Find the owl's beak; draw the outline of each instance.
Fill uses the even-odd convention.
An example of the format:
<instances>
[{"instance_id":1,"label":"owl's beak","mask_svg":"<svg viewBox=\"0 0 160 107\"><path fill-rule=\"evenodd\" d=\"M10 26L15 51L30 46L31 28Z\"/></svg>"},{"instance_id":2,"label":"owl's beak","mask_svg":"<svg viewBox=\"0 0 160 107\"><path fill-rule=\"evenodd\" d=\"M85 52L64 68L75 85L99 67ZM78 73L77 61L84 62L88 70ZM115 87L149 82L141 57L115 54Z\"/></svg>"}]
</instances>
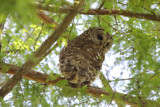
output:
<instances>
[{"instance_id":1,"label":"owl's beak","mask_svg":"<svg viewBox=\"0 0 160 107\"><path fill-rule=\"evenodd\" d=\"M105 35L109 36L110 34L107 32Z\"/></svg>"},{"instance_id":2,"label":"owl's beak","mask_svg":"<svg viewBox=\"0 0 160 107\"><path fill-rule=\"evenodd\" d=\"M101 45L101 50L103 47L103 45Z\"/></svg>"}]
</instances>

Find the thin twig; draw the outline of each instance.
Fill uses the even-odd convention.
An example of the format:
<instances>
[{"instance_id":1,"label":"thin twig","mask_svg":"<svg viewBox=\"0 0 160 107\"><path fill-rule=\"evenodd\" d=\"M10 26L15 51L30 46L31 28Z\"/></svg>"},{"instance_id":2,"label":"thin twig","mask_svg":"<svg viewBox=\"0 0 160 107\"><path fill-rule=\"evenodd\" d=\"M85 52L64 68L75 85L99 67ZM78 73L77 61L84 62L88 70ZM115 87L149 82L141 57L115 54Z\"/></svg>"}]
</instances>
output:
<instances>
[{"instance_id":1,"label":"thin twig","mask_svg":"<svg viewBox=\"0 0 160 107\"><path fill-rule=\"evenodd\" d=\"M103 6L105 2L105 0L103 0L98 9L99 12Z\"/></svg>"},{"instance_id":2,"label":"thin twig","mask_svg":"<svg viewBox=\"0 0 160 107\"><path fill-rule=\"evenodd\" d=\"M38 37L37 37L33 46L34 46L34 50L35 52L35 47L38 40L41 35L42 32L44 27L43 28L44 24L42 24L42 28L38 35Z\"/></svg>"}]
</instances>

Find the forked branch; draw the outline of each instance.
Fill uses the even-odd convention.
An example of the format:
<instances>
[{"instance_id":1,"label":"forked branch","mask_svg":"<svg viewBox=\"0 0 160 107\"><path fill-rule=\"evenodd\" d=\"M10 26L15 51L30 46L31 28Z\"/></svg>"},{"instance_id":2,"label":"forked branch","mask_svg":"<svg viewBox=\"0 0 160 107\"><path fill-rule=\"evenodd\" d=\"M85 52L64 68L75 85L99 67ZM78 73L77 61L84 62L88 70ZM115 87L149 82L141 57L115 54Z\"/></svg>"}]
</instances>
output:
<instances>
[{"instance_id":1,"label":"forked branch","mask_svg":"<svg viewBox=\"0 0 160 107\"><path fill-rule=\"evenodd\" d=\"M36 52L31 55L30 59L27 60L18 71L20 72L16 72L6 83L0 90L0 97L2 97L2 98L6 96L17 84L23 77L25 75L29 72L33 70L31 69L34 68L41 60L48 51L52 46L58 39L69 25L74 18L78 12L79 10L82 6L84 2L84 0L80 0L79 3L78 3L74 6L72 11L69 12L61 23L55 30L42 44L36 51Z\"/></svg>"}]
</instances>

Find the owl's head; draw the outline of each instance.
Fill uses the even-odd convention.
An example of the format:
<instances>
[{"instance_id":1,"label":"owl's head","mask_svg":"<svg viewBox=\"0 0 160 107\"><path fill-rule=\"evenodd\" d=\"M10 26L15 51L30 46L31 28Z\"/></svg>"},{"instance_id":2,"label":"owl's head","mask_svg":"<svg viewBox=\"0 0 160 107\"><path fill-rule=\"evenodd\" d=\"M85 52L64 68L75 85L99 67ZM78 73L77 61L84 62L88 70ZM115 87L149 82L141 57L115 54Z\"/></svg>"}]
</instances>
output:
<instances>
[{"instance_id":1,"label":"owl's head","mask_svg":"<svg viewBox=\"0 0 160 107\"><path fill-rule=\"evenodd\" d=\"M106 53L111 47L113 43L113 39L111 35L107 32L108 33L104 34L104 29L99 27L93 27L91 28L90 28L86 31L88 31L88 35L89 37L88 38L92 40L98 45L99 45L102 50Z\"/></svg>"}]
</instances>

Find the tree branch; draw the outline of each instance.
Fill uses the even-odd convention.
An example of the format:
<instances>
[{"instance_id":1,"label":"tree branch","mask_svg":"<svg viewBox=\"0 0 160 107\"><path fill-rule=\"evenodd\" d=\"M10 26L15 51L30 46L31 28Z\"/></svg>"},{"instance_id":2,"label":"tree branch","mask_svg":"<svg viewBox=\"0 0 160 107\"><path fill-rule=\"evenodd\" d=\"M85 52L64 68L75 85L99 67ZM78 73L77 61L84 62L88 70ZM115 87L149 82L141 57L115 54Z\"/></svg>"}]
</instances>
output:
<instances>
[{"instance_id":1,"label":"tree branch","mask_svg":"<svg viewBox=\"0 0 160 107\"><path fill-rule=\"evenodd\" d=\"M44 23L52 25L52 28L55 29L58 25L58 23L56 22L51 18L43 13L44 12L39 11L38 10L37 15ZM54 26L53 27L53 25L54 25Z\"/></svg>"},{"instance_id":2,"label":"tree branch","mask_svg":"<svg viewBox=\"0 0 160 107\"><path fill-rule=\"evenodd\" d=\"M78 13L78 14L93 15L98 15L96 14L101 15L120 15L128 17L133 17L141 19L144 19L156 21L160 22L160 16L158 15L152 14L154 15L150 14L140 13L124 10L120 9L99 9L101 10L97 9L90 9L86 12L83 11L83 10L79 12ZM43 6L41 4L37 3L33 4L36 5L38 9L43 10L44 10L57 13L65 13L65 14L70 12L71 10L70 8L66 7L59 7L58 11L57 12L57 7L53 5Z\"/></svg>"},{"instance_id":3,"label":"tree branch","mask_svg":"<svg viewBox=\"0 0 160 107\"><path fill-rule=\"evenodd\" d=\"M35 70L31 70L31 71L27 73L24 77L24 78L32 80L38 82L56 86L56 84L58 81L65 80L65 78L58 76L55 74L52 75L56 78L53 80L48 80L49 75L34 71ZM120 92L113 91L114 95L113 101L114 99L117 102L124 102L124 103L135 107L139 107L140 105L140 101L139 103L138 98L130 96L126 94L118 93ZM100 88L96 87L89 86L88 88L87 86L87 93L95 97L103 97L104 99L109 96L110 96L110 92L107 92L107 90L104 90ZM5 73L14 75L21 67L16 66L16 65L1 63L0 69L0 73ZM156 107L160 107L160 102L158 102L150 100L143 100L143 101L145 105L145 107L152 107L150 106Z\"/></svg>"},{"instance_id":4,"label":"tree branch","mask_svg":"<svg viewBox=\"0 0 160 107\"><path fill-rule=\"evenodd\" d=\"M98 6L98 11L102 8L106 1L104 0L103 0L99 7Z\"/></svg>"},{"instance_id":5,"label":"tree branch","mask_svg":"<svg viewBox=\"0 0 160 107\"><path fill-rule=\"evenodd\" d=\"M2 97L2 98L6 96L23 77L25 75L33 69L31 68L34 68L41 60L41 59L45 54L57 40L69 25L74 18L78 12L79 10L82 6L84 2L84 0L80 0L79 3L78 3L72 8L74 9L69 12L61 23L55 30L52 35L48 37L37 50L33 55L31 55L30 59L23 64L21 68L19 68L18 72L15 73L14 76L12 76L0 90L0 97Z\"/></svg>"}]
</instances>

